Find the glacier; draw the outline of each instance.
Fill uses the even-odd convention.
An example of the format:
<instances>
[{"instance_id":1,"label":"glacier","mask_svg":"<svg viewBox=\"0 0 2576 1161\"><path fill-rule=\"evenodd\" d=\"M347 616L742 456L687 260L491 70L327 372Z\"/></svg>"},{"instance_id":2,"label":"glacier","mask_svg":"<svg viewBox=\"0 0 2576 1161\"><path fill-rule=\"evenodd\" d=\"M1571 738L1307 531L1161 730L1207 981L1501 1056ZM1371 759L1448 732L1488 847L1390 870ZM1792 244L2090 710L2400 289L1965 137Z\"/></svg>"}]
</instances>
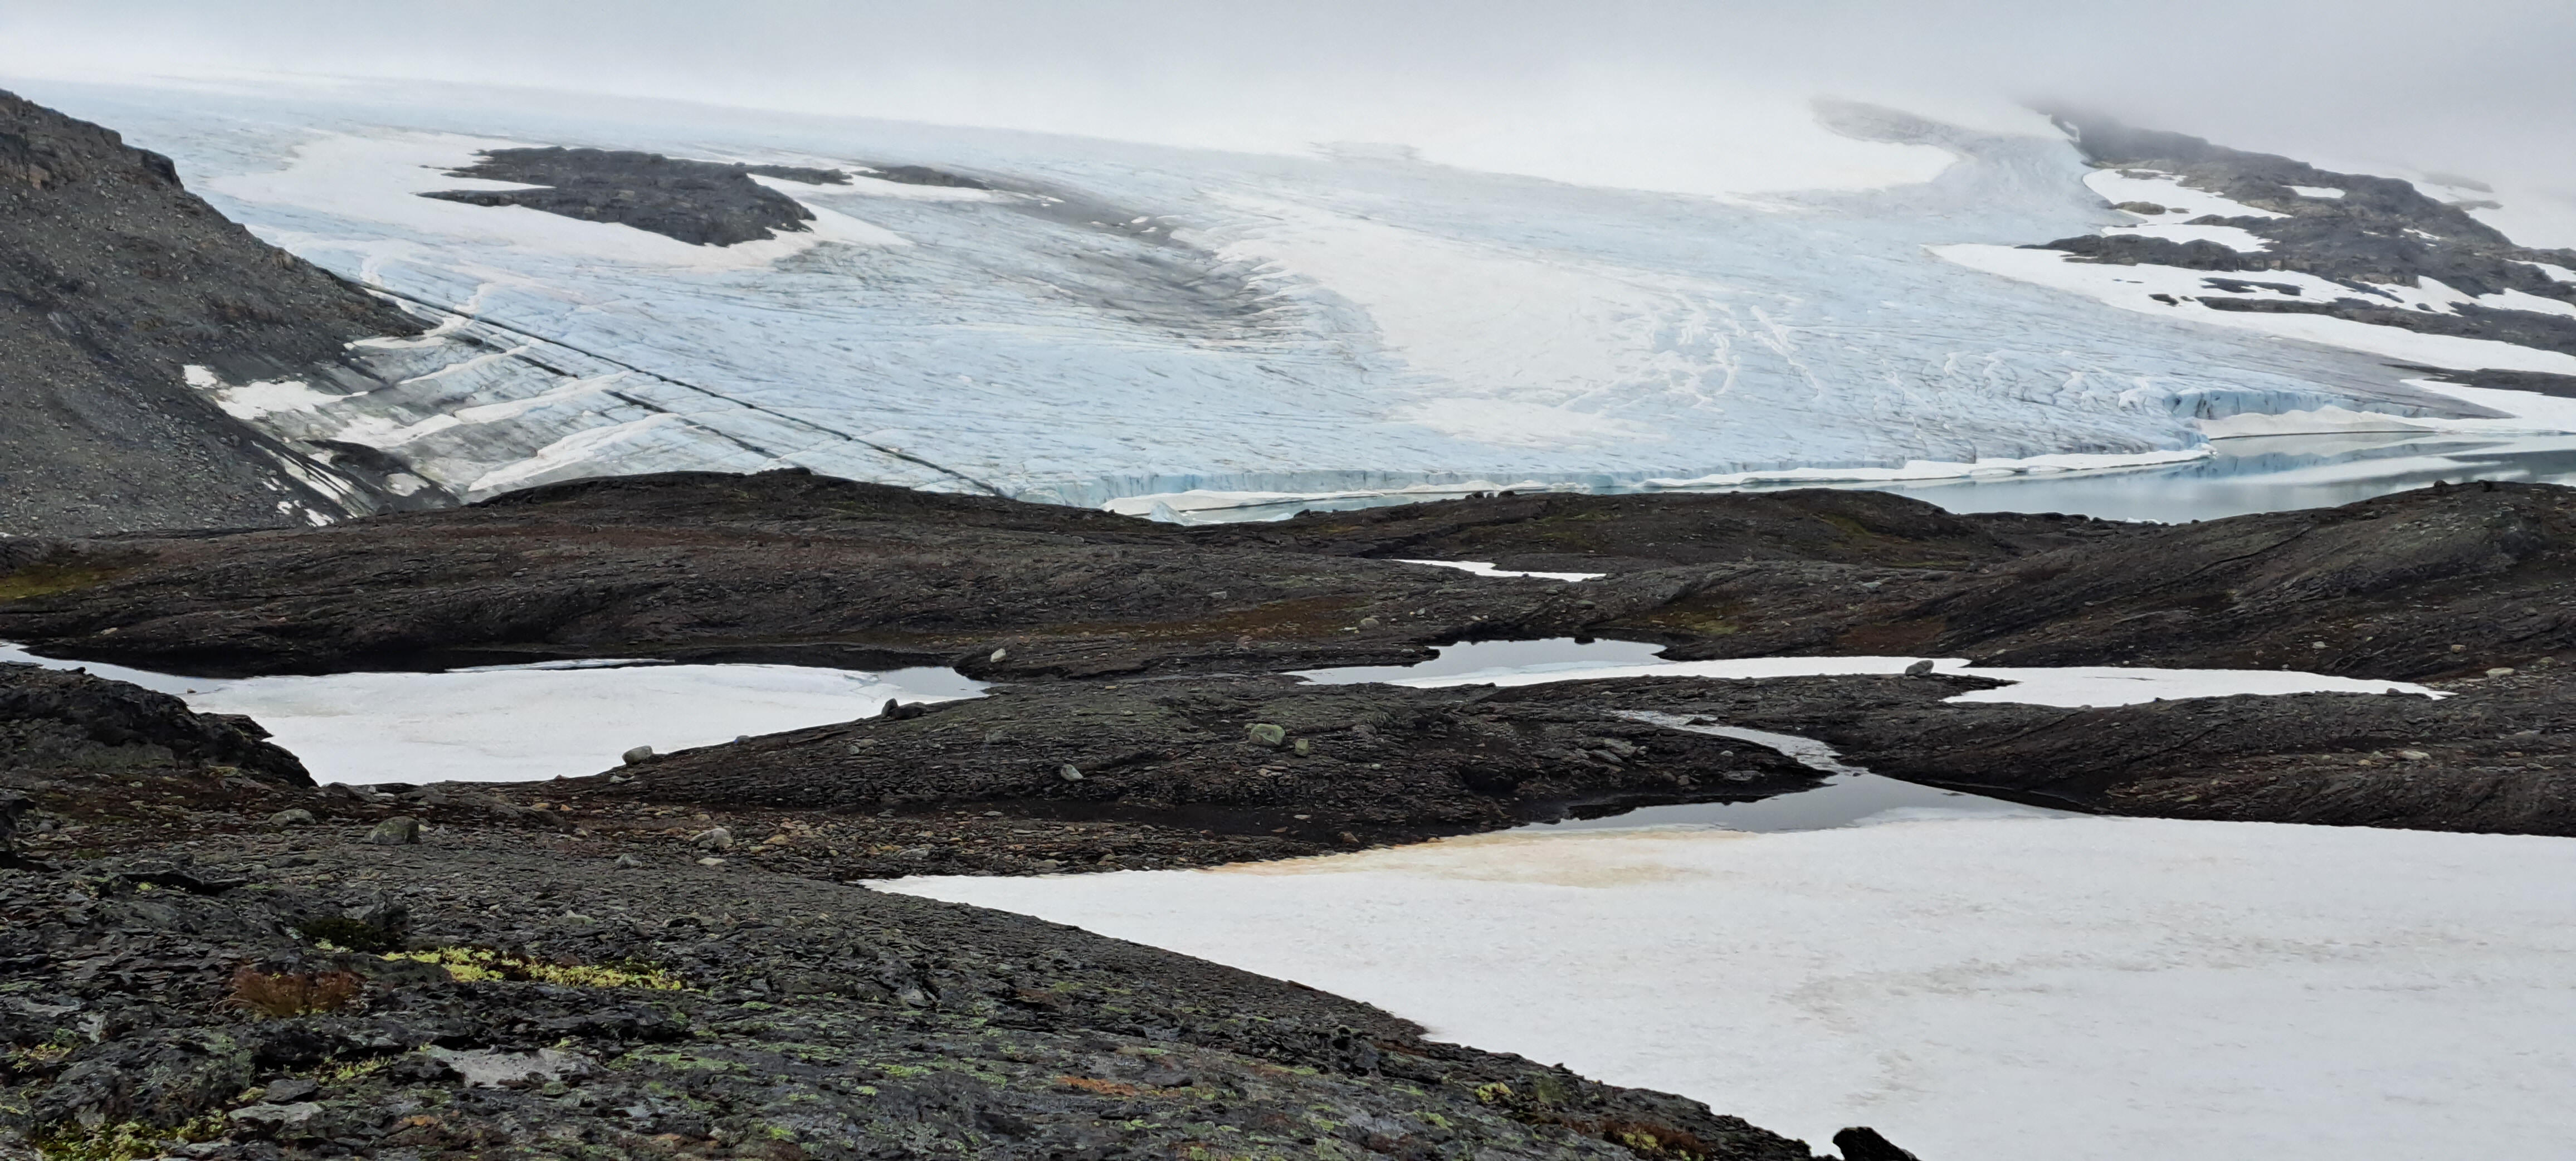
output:
<instances>
[{"instance_id":1,"label":"glacier","mask_svg":"<svg viewBox=\"0 0 2576 1161\"><path fill-rule=\"evenodd\" d=\"M2084 183L2090 171L2062 135L1967 130L1872 107L1820 102L1817 133L1953 158L1932 180L1881 187L1685 197L1443 167L1400 150L1337 149L1306 156L1240 154L1015 132L355 82L331 86L30 84L31 94L172 156L191 188L269 241L407 304L438 325L424 336L367 341L350 353L367 374L316 381L231 380L200 368L190 380L235 414L311 449L372 448L462 498L601 473L801 466L847 478L1090 506L1191 492L1312 494L1895 478L2164 463L2208 454L2205 421L2330 410L2443 420L2498 417L2478 400L2412 383L2373 353L2169 316L2033 283L1998 257L2019 242L2133 224ZM506 185L446 176L487 149L546 145L649 150L685 158L840 169L862 175L845 187L760 178L814 212L813 230L715 249L619 225L416 195ZM927 187L865 177L890 165L925 165L983 180L992 190Z\"/></svg>"}]
</instances>

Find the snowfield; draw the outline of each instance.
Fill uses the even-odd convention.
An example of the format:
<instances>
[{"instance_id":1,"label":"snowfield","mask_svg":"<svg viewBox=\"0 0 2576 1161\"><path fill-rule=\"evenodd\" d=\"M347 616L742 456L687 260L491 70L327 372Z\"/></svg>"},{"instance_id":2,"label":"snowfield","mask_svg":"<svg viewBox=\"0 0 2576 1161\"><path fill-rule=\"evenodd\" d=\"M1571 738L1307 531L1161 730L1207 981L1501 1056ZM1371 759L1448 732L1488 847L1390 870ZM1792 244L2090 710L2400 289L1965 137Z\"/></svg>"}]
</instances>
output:
<instances>
[{"instance_id":1,"label":"snowfield","mask_svg":"<svg viewBox=\"0 0 2576 1161\"><path fill-rule=\"evenodd\" d=\"M0 644L0 661L79 669L181 697L197 712L250 714L320 782L424 784L445 781L529 781L594 774L617 768L621 753L640 744L664 752L731 741L739 737L875 716L887 701L942 701L979 695L984 685L945 669L910 669L878 673L783 665L550 664L430 673L387 672L235 679L191 678L94 663L66 663Z\"/></svg>"},{"instance_id":2,"label":"snowfield","mask_svg":"<svg viewBox=\"0 0 2576 1161\"><path fill-rule=\"evenodd\" d=\"M1925 1158L2263 1158L2285 1161L2554 1156L2564 1143L2563 1095L2576 1080L2576 993L2563 970L2576 945L2576 843L2565 839L2140 819L1944 819L1791 833L1661 830L1489 835L1341 856L1200 871L892 880L879 888L1022 912L1371 1001L1448 1039L1564 1065L1609 1082L1672 1090L1812 1142L1850 1124L1870 1124Z\"/></svg>"},{"instance_id":3,"label":"snowfield","mask_svg":"<svg viewBox=\"0 0 2576 1161\"><path fill-rule=\"evenodd\" d=\"M441 325L432 339L363 344L351 354L380 380L258 384L215 376L199 388L284 437L380 447L462 497L596 473L801 466L857 479L1082 504L1209 494L1362 494L1483 484L1594 487L1822 478L1970 476L1996 465L2078 462L2117 468L2207 454L2197 420L2330 407L2403 416L2477 416L2457 398L2416 390L2368 355L2229 330L1992 277L1943 256L2102 229L2180 230L2108 208L2064 139L1961 129L1862 106L1828 105L1765 131L1818 155L1884 156L1891 164L1826 167L1843 188L1719 197L1643 192L1452 168L1394 150L1346 148L1309 156L1231 154L1019 133L654 106L544 109L493 91L376 89L165 92L54 83L32 93L174 157L192 188L269 240L411 304ZM681 157L843 168L847 187L763 180L815 212L814 230L722 249L694 247L629 227L416 196L479 183L443 175L485 148L552 144L657 150ZM905 185L876 176L896 165L926 165L983 179L994 191ZM2177 203L2173 182L2122 178Z\"/></svg>"}]
</instances>

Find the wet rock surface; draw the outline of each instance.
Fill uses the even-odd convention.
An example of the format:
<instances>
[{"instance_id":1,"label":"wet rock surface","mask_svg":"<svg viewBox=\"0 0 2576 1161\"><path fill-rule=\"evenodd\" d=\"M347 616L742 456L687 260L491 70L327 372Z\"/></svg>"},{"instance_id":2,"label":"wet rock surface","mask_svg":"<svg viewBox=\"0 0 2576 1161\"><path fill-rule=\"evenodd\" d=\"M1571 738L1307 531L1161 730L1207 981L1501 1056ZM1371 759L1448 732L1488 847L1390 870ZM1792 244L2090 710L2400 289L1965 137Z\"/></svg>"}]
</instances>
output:
<instances>
[{"instance_id":1,"label":"wet rock surface","mask_svg":"<svg viewBox=\"0 0 2576 1161\"><path fill-rule=\"evenodd\" d=\"M345 357L345 343L373 336L414 334L421 328L408 316L315 266L260 241L183 188L170 159L126 145L116 133L0 92L0 362L7 385L0 398L0 534L77 534L144 528L251 527L446 501L436 489L398 495L362 470L343 470L329 449L291 444L255 431L185 384L183 367L204 364L228 382L289 379L348 385L365 377Z\"/></svg>"},{"instance_id":2,"label":"wet rock surface","mask_svg":"<svg viewBox=\"0 0 2576 1161\"><path fill-rule=\"evenodd\" d=\"M450 172L449 176L519 183L541 188L518 190L465 190L429 192L420 196L487 207L518 206L581 220L622 224L696 245L724 246L775 237L778 232L806 232L814 215L793 198L759 184L756 175L812 184L848 184L848 174L835 170L688 160L635 151L547 147L487 150L478 164Z\"/></svg>"},{"instance_id":3,"label":"wet rock surface","mask_svg":"<svg viewBox=\"0 0 2576 1161\"><path fill-rule=\"evenodd\" d=\"M1593 1083L1560 1068L1436 1042L1387 1013L1309 989L1015 915L876 892L803 874L756 851L702 866L681 840L629 845L589 829L599 810L536 809L525 788L456 788L443 805L409 806L430 821L414 846L364 843L371 804L320 791L267 787L256 795L188 774L109 784L72 772L34 791L45 818L86 819L35 837L36 865L0 871L0 911L17 935L0 959L0 1147L94 1156L1126 1157L1192 1155L1810 1158L1808 1149L1678 1097ZM281 833L256 830L255 811L286 800L310 803L320 822Z\"/></svg>"}]
</instances>

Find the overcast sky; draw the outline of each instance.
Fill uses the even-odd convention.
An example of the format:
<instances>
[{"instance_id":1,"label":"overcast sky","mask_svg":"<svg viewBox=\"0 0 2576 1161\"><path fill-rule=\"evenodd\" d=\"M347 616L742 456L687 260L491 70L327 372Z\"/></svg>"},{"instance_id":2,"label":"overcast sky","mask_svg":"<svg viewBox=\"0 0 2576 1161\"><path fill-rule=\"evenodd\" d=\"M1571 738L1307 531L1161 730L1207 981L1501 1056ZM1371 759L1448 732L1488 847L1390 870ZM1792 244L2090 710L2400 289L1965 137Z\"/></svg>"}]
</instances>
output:
<instances>
[{"instance_id":1,"label":"overcast sky","mask_svg":"<svg viewBox=\"0 0 2576 1161\"><path fill-rule=\"evenodd\" d=\"M0 76L269 71L481 81L845 114L1068 131L1178 143L1277 149L1317 140L1520 142L1531 151L1590 147L1642 154L1739 109L1785 107L1820 93L1879 100L1957 119L2009 126L2015 102L2046 98L2091 103L2136 121L2320 161L2445 169L2529 188L2576 189L2576 0L1855 0L1651 2L1168 0L1004 4L995 0L441 0L13 0L0 6Z\"/></svg>"}]
</instances>

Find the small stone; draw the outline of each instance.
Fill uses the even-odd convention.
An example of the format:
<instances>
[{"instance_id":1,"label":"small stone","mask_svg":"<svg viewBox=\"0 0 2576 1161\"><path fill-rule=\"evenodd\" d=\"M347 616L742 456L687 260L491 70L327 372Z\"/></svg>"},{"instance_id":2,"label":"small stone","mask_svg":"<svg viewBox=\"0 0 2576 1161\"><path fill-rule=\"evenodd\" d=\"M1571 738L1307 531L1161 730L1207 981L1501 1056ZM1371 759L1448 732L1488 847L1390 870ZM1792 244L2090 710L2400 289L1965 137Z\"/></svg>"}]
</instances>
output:
<instances>
[{"instance_id":1,"label":"small stone","mask_svg":"<svg viewBox=\"0 0 2576 1161\"><path fill-rule=\"evenodd\" d=\"M2449 651L2453 653L2464 653L2467 647L2462 644L2454 644L2449 647Z\"/></svg>"},{"instance_id":2,"label":"small stone","mask_svg":"<svg viewBox=\"0 0 2576 1161\"><path fill-rule=\"evenodd\" d=\"M1903 672L1906 677L1919 677L1931 675L1934 670L1934 663L1928 659L1914 661Z\"/></svg>"},{"instance_id":3,"label":"small stone","mask_svg":"<svg viewBox=\"0 0 2576 1161\"><path fill-rule=\"evenodd\" d=\"M988 655L988 663L998 664L1006 660L1009 656L1008 648L996 648Z\"/></svg>"},{"instance_id":4,"label":"small stone","mask_svg":"<svg viewBox=\"0 0 2576 1161\"><path fill-rule=\"evenodd\" d=\"M621 869L633 869L640 868L645 864L629 852L618 856L612 865Z\"/></svg>"},{"instance_id":5,"label":"small stone","mask_svg":"<svg viewBox=\"0 0 2576 1161\"><path fill-rule=\"evenodd\" d=\"M717 826L691 837L690 845L695 848L716 851L729 851L734 844L734 837L727 827Z\"/></svg>"},{"instance_id":6,"label":"small stone","mask_svg":"<svg viewBox=\"0 0 2576 1161\"><path fill-rule=\"evenodd\" d=\"M1061 780L1069 783L1083 781L1084 775L1075 765L1065 764L1058 769L1058 776Z\"/></svg>"},{"instance_id":7,"label":"small stone","mask_svg":"<svg viewBox=\"0 0 2576 1161\"><path fill-rule=\"evenodd\" d=\"M1298 757L1310 756L1312 748L1309 739L1299 738L1293 744L1293 751Z\"/></svg>"},{"instance_id":8,"label":"small stone","mask_svg":"<svg viewBox=\"0 0 2576 1161\"><path fill-rule=\"evenodd\" d=\"M1246 733L1249 740L1264 746L1275 747L1282 745L1286 739L1286 730L1279 725L1268 723L1253 723L1247 727Z\"/></svg>"},{"instance_id":9,"label":"small stone","mask_svg":"<svg viewBox=\"0 0 2576 1161\"><path fill-rule=\"evenodd\" d=\"M2490 678L2496 678L2510 676L2517 671L2511 667L2494 667L2486 670L2484 675Z\"/></svg>"},{"instance_id":10,"label":"small stone","mask_svg":"<svg viewBox=\"0 0 2576 1161\"><path fill-rule=\"evenodd\" d=\"M1359 620L1358 627L1362 629L1374 629L1379 627L1383 624L1379 619L1373 616L1366 616Z\"/></svg>"},{"instance_id":11,"label":"small stone","mask_svg":"<svg viewBox=\"0 0 2576 1161\"><path fill-rule=\"evenodd\" d=\"M1916 1155L1889 1142L1875 1130L1867 1127L1848 1127L1837 1132L1831 1140L1845 1161L1918 1161Z\"/></svg>"},{"instance_id":12,"label":"small stone","mask_svg":"<svg viewBox=\"0 0 2576 1161\"><path fill-rule=\"evenodd\" d=\"M317 818L308 810L300 808L293 808L274 813L265 819L263 825L273 829L280 829L291 826L313 824Z\"/></svg>"},{"instance_id":13,"label":"small stone","mask_svg":"<svg viewBox=\"0 0 2576 1161\"><path fill-rule=\"evenodd\" d=\"M696 861L697 865L708 867L716 867L724 865L727 861L723 858L710 856L700 858Z\"/></svg>"},{"instance_id":14,"label":"small stone","mask_svg":"<svg viewBox=\"0 0 2576 1161\"><path fill-rule=\"evenodd\" d=\"M1884 582L1877 581L1868 581L1860 583L1859 587L1864 590L1874 592L1879 590Z\"/></svg>"},{"instance_id":15,"label":"small stone","mask_svg":"<svg viewBox=\"0 0 2576 1161\"><path fill-rule=\"evenodd\" d=\"M622 752L621 761L628 765L638 764L654 757L656 753L650 745L640 745Z\"/></svg>"},{"instance_id":16,"label":"small stone","mask_svg":"<svg viewBox=\"0 0 2576 1161\"><path fill-rule=\"evenodd\" d=\"M289 1104L260 1103L233 1110L226 1115L238 1124L255 1129L274 1129L292 1125L299 1125L309 1120L321 1111L322 1106L316 1102L306 1101Z\"/></svg>"},{"instance_id":17,"label":"small stone","mask_svg":"<svg viewBox=\"0 0 2576 1161\"><path fill-rule=\"evenodd\" d=\"M261 1099L270 1103L285 1104L299 1101L318 1091L319 1085L313 1080L302 1078L288 1078L268 1083Z\"/></svg>"},{"instance_id":18,"label":"small stone","mask_svg":"<svg viewBox=\"0 0 2576 1161\"><path fill-rule=\"evenodd\" d=\"M377 845L402 845L419 843L421 824L417 819L409 816L395 816L379 821L365 838L366 843Z\"/></svg>"},{"instance_id":19,"label":"small stone","mask_svg":"<svg viewBox=\"0 0 2576 1161\"><path fill-rule=\"evenodd\" d=\"M2328 643L2323 641L2314 641L2310 646L2312 650L2321 651L2328 649L2329 647Z\"/></svg>"},{"instance_id":20,"label":"small stone","mask_svg":"<svg viewBox=\"0 0 2576 1161\"><path fill-rule=\"evenodd\" d=\"M2428 752L2416 749L2402 749L2395 752L2398 758L2408 761L2421 761L2428 760L2433 756Z\"/></svg>"}]
</instances>

